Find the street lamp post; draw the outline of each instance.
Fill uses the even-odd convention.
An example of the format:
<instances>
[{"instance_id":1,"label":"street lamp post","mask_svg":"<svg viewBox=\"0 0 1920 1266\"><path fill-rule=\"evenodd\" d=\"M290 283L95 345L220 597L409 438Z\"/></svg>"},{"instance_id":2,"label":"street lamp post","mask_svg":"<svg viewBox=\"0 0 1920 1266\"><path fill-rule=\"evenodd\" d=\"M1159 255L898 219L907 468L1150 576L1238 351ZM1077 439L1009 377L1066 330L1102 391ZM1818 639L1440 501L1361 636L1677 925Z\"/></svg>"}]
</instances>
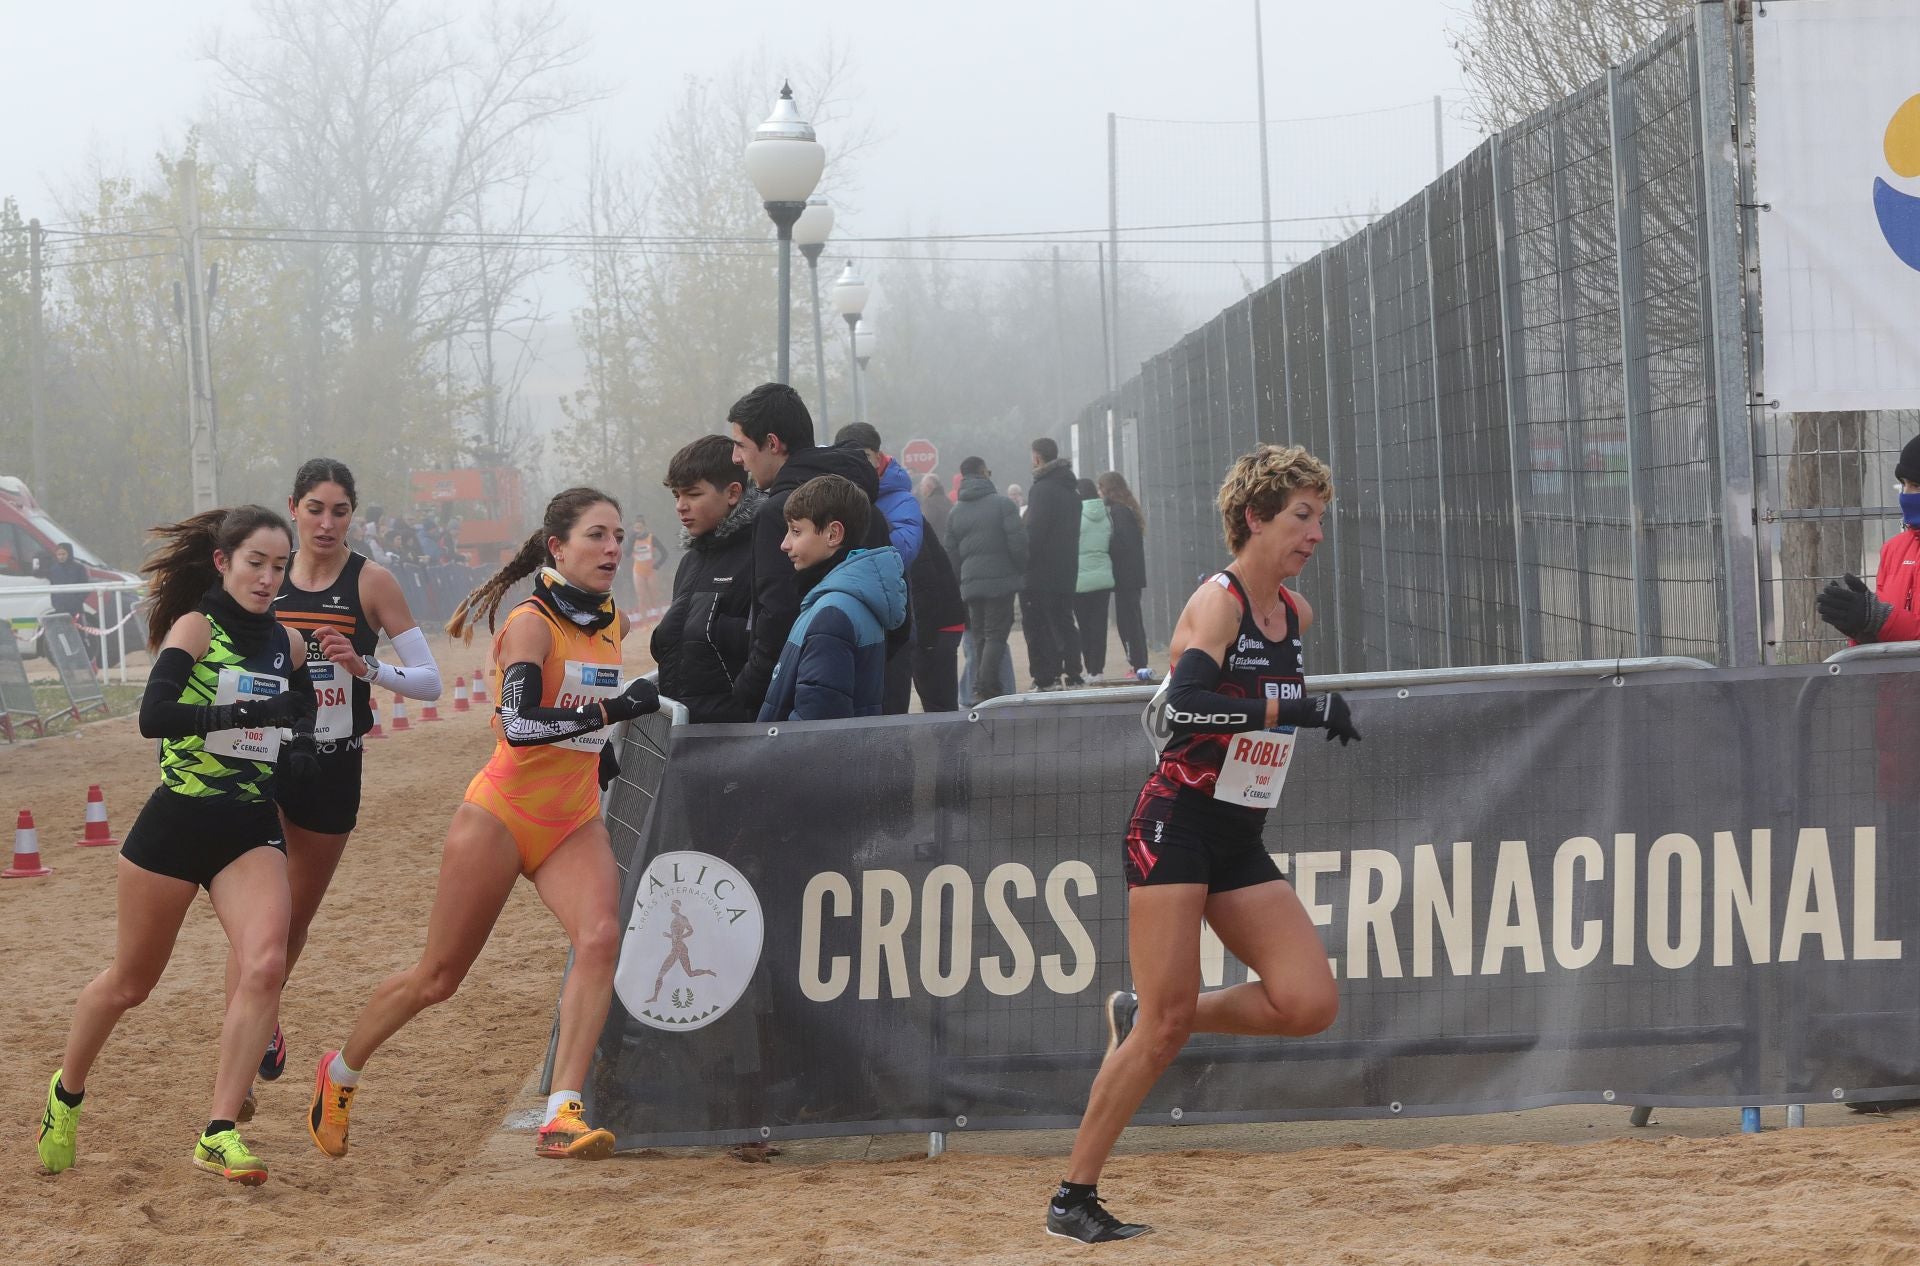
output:
<instances>
[{"instance_id":1,"label":"street lamp post","mask_svg":"<svg viewBox=\"0 0 1920 1266\"><path fill-rule=\"evenodd\" d=\"M854 328L854 353L858 368L858 378L863 380L870 359L875 349L876 339L871 320L862 316ZM858 401L860 422L868 422L867 390L862 380Z\"/></svg>"},{"instance_id":2,"label":"street lamp post","mask_svg":"<svg viewBox=\"0 0 1920 1266\"><path fill-rule=\"evenodd\" d=\"M869 292L869 285L855 273L853 262L849 259L842 274L835 282L832 293L832 302L835 310L845 321L849 330L849 346L854 394L854 415L856 421L863 418L860 372L859 343L857 329Z\"/></svg>"},{"instance_id":3,"label":"street lamp post","mask_svg":"<svg viewBox=\"0 0 1920 1266\"><path fill-rule=\"evenodd\" d=\"M790 279L793 229L824 169L824 152L810 124L799 116L790 85L784 84L771 116L756 130L745 151L745 165L776 231L780 246L777 380L785 384L789 380L790 310Z\"/></svg>"},{"instance_id":4,"label":"street lamp post","mask_svg":"<svg viewBox=\"0 0 1920 1266\"><path fill-rule=\"evenodd\" d=\"M818 273L818 261L834 224L834 210L826 199L816 197L808 200L806 208L794 225L793 240L809 263L817 381L821 423L824 429L831 429L824 371L824 353Z\"/></svg>"}]
</instances>

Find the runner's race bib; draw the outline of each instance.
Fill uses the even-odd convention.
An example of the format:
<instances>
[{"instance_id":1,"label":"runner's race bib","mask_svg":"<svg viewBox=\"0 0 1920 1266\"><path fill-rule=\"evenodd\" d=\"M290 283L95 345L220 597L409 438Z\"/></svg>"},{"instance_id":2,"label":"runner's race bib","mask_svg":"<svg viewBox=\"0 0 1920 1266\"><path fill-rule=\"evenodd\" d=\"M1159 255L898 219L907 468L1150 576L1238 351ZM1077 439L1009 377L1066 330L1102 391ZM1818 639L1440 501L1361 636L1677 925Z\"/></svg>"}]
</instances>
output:
<instances>
[{"instance_id":1,"label":"runner's race bib","mask_svg":"<svg viewBox=\"0 0 1920 1266\"><path fill-rule=\"evenodd\" d=\"M278 727L252 728L241 727L210 732L203 740L203 750L216 755L270 763L277 761L281 741ZM287 690L287 680L276 676L221 668L215 698L216 705L230 705L244 700L269 699Z\"/></svg>"},{"instance_id":2,"label":"runner's race bib","mask_svg":"<svg viewBox=\"0 0 1920 1266\"><path fill-rule=\"evenodd\" d=\"M315 726L315 739L322 743L347 741L353 737L353 716L349 675L337 665L323 658L309 656L307 665L318 703Z\"/></svg>"},{"instance_id":3,"label":"runner's race bib","mask_svg":"<svg viewBox=\"0 0 1920 1266\"><path fill-rule=\"evenodd\" d=\"M1270 809L1277 803L1289 770L1296 737L1291 728L1266 731L1245 732L1228 736L1227 752L1215 783L1213 799L1260 809Z\"/></svg>"},{"instance_id":4,"label":"runner's race bib","mask_svg":"<svg viewBox=\"0 0 1920 1266\"><path fill-rule=\"evenodd\" d=\"M561 686L553 706L572 710L587 702L615 697L622 691L619 666L567 660ZM608 740L608 727L559 741L555 746L599 754Z\"/></svg>"}]
</instances>

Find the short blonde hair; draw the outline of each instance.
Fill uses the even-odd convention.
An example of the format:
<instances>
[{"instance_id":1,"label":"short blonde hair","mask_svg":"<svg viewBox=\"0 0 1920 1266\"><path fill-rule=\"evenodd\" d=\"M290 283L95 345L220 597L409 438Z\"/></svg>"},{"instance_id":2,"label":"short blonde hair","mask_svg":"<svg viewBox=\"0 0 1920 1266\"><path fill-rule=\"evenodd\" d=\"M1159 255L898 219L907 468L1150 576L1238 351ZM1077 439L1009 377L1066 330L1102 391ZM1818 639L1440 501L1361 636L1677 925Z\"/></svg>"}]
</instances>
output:
<instances>
[{"instance_id":1,"label":"short blonde hair","mask_svg":"<svg viewBox=\"0 0 1920 1266\"><path fill-rule=\"evenodd\" d=\"M1333 497L1332 475L1328 467L1302 447L1265 444L1235 460L1217 494L1216 503L1222 516L1226 543L1230 551L1237 553L1252 535L1247 523L1248 510L1265 523L1278 515L1296 492L1313 492L1329 503Z\"/></svg>"}]
</instances>

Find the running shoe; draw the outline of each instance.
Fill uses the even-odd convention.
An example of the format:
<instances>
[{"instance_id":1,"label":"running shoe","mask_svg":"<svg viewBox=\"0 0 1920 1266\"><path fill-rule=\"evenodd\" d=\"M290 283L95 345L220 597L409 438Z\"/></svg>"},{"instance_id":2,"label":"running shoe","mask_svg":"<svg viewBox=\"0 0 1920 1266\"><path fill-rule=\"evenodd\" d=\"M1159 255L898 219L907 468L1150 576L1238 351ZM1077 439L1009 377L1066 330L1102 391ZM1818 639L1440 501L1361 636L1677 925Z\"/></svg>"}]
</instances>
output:
<instances>
[{"instance_id":1,"label":"running shoe","mask_svg":"<svg viewBox=\"0 0 1920 1266\"><path fill-rule=\"evenodd\" d=\"M1109 1036L1106 1054L1110 1056L1131 1031L1137 1018L1138 1010L1137 995L1129 991L1116 991L1107 996L1105 1011Z\"/></svg>"},{"instance_id":2,"label":"running shoe","mask_svg":"<svg viewBox=\"0 0 1920 1266\"><path fill-rule=\"evenodd\" d=\"M249 1123L257 1113L257 1099L254 1088L250 1085L236 1114L236 1123Z\"/></svg>"},{"instance_id":3,"label":"running shoe","mask_svg":"<svg viewBox=\"0 0 1920 1266\"><path fill-rule=\"evenodd\" d=\"M315 1086L308 1119L309 1133L318 1148L331 1157L345 1156L348 1148L349 1110L356 1088L337 1084L329 1076L330 1063L338 1051L328 1051L321 1056L316 1073Z\"/></svg>"},{"instance_id":4,"label":"running shoe","mask_svg":"<svg viewBox=\"0 0 1920 1266\"><path fill-rule=\"evenodd\" d=\"M277 1022L273 1037L259 1065L259 1076L262 1080L275 1081L284 1073L287 1057L284 1035Z\"/></svg>"},{"instance_id":5,"label":"running shoe","mask_svg":"<svg viewBox=\"0 0 1920 1266\"><path fill-rule=\"evenodd\" d=\"M1150 1233L1151 1225L1124 1223L1104 1208L1095 1195L1080 1203L1065 1207L1049 1202L1046 1226L1049 1235L1090 1244L1126 1240Z\"/></svg>"},{"instance_id":6,"label":"running shoe","mask_svg":"<svg viewBox=\"0 0 1920 1266\"><path fill-rule=\"evenodd\" d=\"M563 1106L553 1120L541 1127L536 1136L536 1154L542 1158L599 1160L611 1156L616 1139L610 1131L589 1127L582 1118L582 1105L577 1101L570 1101Z\"/></svg>"},{"instance_id":7,"label":"running shoe","mask_svg":"<svg viewBox=\"0 0 1920 1266\"><path fill-rule=\"evenodd\" d=\"M197 1141L192 1155L193 1164L202 1170L219 1174L228 1180L246 1185L260 1185L268 1179L267 1165L249 1150L234 1128L210 1136L202 1135Z\"/></svg>"},{"instance_id":8,"label":"running shoe","mask_svg":"<svg viewBox=\"0 0 1920 1266\"><path fill-rule=\"evenodd\" d=\"M1153 683L1155 679L1150 668L1143 667L1132 673L1135 680L1142 683Z\"/></svg>"},{"instance_id":9,"label":"running shoe","mask_svg":"<svg viewBox=\"0 0 1920 1266\"><path fill-rule=\"evenodd\" d=\"M49 1083L42 1124L37 1139L38 1156L43 1167L50 1173L59 1173L71 1167L75 1163L77 1120L81 1106L70 1107L60 1101L55 1092L61 1073L57 1069Z\"/></svg>"}]
</instances>

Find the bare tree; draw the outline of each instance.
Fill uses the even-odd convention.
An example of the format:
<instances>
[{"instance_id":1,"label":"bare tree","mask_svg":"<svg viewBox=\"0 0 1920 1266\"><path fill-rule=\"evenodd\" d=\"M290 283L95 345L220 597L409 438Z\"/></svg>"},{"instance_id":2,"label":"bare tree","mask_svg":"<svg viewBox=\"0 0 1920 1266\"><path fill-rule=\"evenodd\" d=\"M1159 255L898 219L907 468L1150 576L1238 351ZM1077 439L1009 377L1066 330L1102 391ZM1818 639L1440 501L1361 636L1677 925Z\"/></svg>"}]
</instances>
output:
<instances>
[{"instance_id":1,"label":"bare tree","mask_svg":"<svg viewBox=\"0 0 1920 1266\"><path fill-rule=\"evenodd\" d=\"M1462 25L1451 32L1451 43L1469 84L1469 116L1488 131L1499 131L1541 109L1569 97L1654 39L1689 6L1690 0L1471 0Z\"/></svg>"}]
</instances>

